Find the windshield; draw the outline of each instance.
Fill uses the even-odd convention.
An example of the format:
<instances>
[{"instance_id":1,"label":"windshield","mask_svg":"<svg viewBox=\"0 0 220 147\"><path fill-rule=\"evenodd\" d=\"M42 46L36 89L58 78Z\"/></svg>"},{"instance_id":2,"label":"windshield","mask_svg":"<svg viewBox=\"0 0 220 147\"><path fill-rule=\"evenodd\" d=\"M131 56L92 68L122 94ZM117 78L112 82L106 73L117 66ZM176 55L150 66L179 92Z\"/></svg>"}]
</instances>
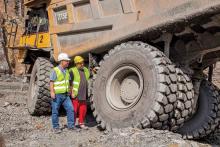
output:
<instances>
[{"instance_id":1,"label":"windshield","mask_svg":"<svg viewBox=\"0 0 220 147\"><path fill-rule=\"evenodd\" d=\"M27 14L29 18L27 19L25 23L26 29L25 34L31 34L39 32L48 32L48 18L47 11L44 9L40 9L38 10L34 10L28 11L28 14Z\"/></svg>"}]
</instances>

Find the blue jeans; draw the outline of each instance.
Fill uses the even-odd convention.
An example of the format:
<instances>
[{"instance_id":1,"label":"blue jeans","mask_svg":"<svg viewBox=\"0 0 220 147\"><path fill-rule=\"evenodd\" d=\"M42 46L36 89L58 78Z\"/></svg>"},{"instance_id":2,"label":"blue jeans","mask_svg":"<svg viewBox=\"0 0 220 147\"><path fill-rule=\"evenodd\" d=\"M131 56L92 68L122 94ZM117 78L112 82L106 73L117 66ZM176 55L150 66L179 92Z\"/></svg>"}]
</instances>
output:
<instances>
[{"instance_id":1,"label":"blue jeans","mask_svg":"<svg viewBox=\"0 0 220 147\"><path fill-rule=\"evenodd\" d=\"M56 98L52 100L52 122L53 128L59 128L59 110L61 105L63 105L64 109L66 110L67 116L68 128L73 128L74 126L74 109L71 101L69 96L68 96L64 94L56 94Z\"/></svg>"}]
</instances>

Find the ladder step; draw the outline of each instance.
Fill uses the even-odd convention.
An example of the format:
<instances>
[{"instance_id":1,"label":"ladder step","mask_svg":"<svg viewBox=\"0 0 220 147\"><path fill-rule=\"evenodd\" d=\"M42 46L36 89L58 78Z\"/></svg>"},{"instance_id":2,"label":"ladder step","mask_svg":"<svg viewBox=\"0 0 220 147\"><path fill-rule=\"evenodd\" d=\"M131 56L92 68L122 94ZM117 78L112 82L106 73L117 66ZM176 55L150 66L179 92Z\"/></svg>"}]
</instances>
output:
<instances>
[{"instance_id":1,"label":"ladder step","mask_svg":"<svg viewBox=\"0 0 220 147\"><path fill-rule=\"evenodd\" d=\"M8 35L15 35L17 33L15 32L11 32L13 33L8 33Z\"/></svg>"}]
</instances>

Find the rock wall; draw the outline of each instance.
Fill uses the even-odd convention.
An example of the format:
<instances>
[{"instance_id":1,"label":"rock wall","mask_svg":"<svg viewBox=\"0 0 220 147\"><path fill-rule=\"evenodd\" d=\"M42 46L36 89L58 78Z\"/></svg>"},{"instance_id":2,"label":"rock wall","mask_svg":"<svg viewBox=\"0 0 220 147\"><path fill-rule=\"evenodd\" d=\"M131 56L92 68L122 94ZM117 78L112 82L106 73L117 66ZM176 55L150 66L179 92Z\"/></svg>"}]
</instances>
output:
<instances>
[{"instance_id":1,"label":"rock wall","mask_svg":"<svg viewBox=\"0 0 220 147\"><path fill-rule=\"evenodd\" d=\"M12 67L16 64L13 64L14 58L16 57L13 50L5 48L6 40L4 36L5 35L6 37L8 33L10 33L6 26L10 20L15 18L19 20L21 18L24 16L23 7L23 0L1 0L0 3L0 42L0 73L15 73L15 67Z\"/></svg>"},{"instance_id":2,"label":"rock wall","mask_svg":"<svg viewBox=\"0 0 220 147\"><path fill-rule=\"evenodd\" d=\"M7 63L5 53L4 55L4 50L3 45L4 41L2 33L2 28L0 28L0 73L7 73L9 71L9 67Z\"/></svg>"}]
</instances>

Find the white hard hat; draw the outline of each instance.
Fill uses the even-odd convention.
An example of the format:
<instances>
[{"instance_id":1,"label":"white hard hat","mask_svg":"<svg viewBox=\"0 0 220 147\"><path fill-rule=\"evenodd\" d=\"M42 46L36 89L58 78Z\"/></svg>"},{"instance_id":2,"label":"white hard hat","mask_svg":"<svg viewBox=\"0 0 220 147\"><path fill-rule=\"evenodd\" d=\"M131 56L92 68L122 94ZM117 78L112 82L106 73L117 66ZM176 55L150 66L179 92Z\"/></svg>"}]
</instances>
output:
<instances>
[{"instance_id":1,"label":"white hard hat","mask_svg":"<svg viewBox=\"0 0 220 147\"><path fill-rule=\"evenodd\" d=\"M71 60L66 53L60 53L58 56L58 61L67 60L65 61L70 61Z\"/></svg>"}]
</instances>

